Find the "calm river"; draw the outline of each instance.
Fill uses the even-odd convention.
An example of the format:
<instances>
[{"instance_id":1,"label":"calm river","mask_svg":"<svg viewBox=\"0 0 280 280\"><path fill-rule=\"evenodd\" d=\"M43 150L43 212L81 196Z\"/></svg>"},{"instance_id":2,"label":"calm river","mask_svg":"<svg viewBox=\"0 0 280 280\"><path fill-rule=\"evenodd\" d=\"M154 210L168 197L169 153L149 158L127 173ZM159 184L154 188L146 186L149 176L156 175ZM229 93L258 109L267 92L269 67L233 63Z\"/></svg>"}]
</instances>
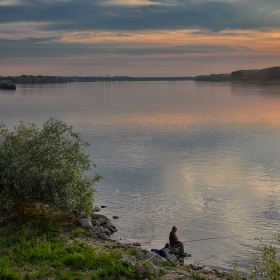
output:
<instances>
[{"instance_id":1,"label":"calm river","mask_svg":"<svg viewBox=\"0 0 280 280\"><path fill-rule=\"evenodd\" d=\"M232 268L233 261L238 260L242 272L251 264L252 255L258 243L253 238L262 236L268 239L271 233L280 232L280 101L280 84L247 83L188 82L130 82L108 83L79 83L48 85L18 85L16 91L0 91L0 121L5 123L10 128L19 124L19 120L31 122L41 125L51 117L55 117L72 125L91 144L87 151L97 166L92 172L99 172L106 178L96 186L97 192L95 199L95 206L108 205L100 212L111 217L116 214L120 219L112 221L119 230L114 237L125 242L139 241L145 249L162 248L168 240L168 235L173 224L178 227L178 235L181 241L203 239L199 241L185 243L186 251L194 255L186 263L198 262L227 270Z\"/></svg>"}]
</instances>

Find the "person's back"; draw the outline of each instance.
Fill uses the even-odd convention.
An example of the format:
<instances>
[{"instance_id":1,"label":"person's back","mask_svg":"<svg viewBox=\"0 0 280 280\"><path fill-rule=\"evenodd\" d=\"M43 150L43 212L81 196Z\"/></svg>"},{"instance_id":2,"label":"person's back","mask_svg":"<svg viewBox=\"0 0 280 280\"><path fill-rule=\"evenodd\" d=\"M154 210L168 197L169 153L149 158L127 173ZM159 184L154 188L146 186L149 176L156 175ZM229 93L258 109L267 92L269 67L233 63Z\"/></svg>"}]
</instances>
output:
<instances>
[{"instance_id":1,"label":"person's back","mask_svg":"<svg viewBox=\"0 0 280 280\"><path fill-rule=\"evenodd\" d=\"M172 245L179 243L179 241L176 235L176 232L177 228L173 227L172 230L169 235L169 240L170 246L174 246Z\"/></svg>"},{"instance_id":2,"label":"person's back","mask_svg":"<svg viewBox=\"0 0 280 280\"><path fill-rule=\"evenodd\" d=\"M183 243L179 241L177 235L176 236L177 228L174 226L173 226L171 231L169 235L169 240L170 246L174 247L175 248L179 248L179 252L180 256L178 257L182 257L191 256L190 254L186 254L184 251L184 247Z\"/></svg>"}]
</instances>

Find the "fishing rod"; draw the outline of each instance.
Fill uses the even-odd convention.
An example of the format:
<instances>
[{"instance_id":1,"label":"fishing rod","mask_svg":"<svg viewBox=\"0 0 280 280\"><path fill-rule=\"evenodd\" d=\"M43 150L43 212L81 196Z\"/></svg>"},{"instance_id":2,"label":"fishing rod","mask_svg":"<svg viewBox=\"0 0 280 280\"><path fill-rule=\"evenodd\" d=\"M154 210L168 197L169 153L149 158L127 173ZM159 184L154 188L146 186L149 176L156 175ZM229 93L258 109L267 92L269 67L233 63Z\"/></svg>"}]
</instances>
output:
<instances>
[{"instance_id":1,"label":"fishing rod","mask_svg":"<svg viewBox=\"0 0 280 280\"><path fill-rule=\"evenodd\" d=\"M214 255L210 255L212 256L206 258L202 260L197 261L198 263L218 256L231 251L237 248L238 248L238 246L234 246L236 247L230 249ZM182 243L187 242L193 242L203 240L213 239L224 238L228 238L226 237L217 237L215 238L209 238L205 239L191 240L182 242ZM139 267L143 265L143 264L152 259L157 255L154 255L144 261L137 266ZM234 237L232 236L227 236L230 237Z\"/></svg>"},{"instance_id":2,"label":"fishing rod","mask_svg":"<svg viewBox=\"0 0 280 280\"><path fill-rule=\"evenodd\" d=\"M195 262L199 263L206 260L210 259L214 257L216 257L223 254L231 251L237 248L238 246L235 247L230 249L219 253L206 258L202 260L196 261ZM144 261L142 263L138 264L138 267L142 266L143 264L152 259L157 255L154 255Z\"/></svg>"},{"instance_id":3,"label":"fishing rod","mask_svg":"<svg viewBox=\"0 0 280 280\"><path fill-rule=\"evenodd\" d=\"M191 240L187 240L180 243L183 243L194 242L206 240L211 240L216 239L227 238L236 237L236 235L232 235L234 236L225 236L217 237L207 238L201 239Z\"/></svg>"},{"instance_id":4,"label":"fishing rod","mask_svg":"<svg viewBox=\"0 0 280 280\"><path fill-rule=\"evenodd\" d=\"M144 261L138 265L138 267L142 266L142 265L156 256L156 254L152 256Z\"/></svg>"}]
</instances>

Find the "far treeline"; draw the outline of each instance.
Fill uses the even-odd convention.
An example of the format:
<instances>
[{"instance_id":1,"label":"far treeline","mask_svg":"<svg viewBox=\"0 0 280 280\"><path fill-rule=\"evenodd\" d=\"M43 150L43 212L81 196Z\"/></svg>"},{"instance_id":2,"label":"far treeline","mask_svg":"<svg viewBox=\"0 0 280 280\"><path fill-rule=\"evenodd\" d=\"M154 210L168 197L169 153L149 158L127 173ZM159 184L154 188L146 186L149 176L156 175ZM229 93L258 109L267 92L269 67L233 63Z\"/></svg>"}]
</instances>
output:
<instances>
[{"instance_id":1,"label":"far treeline","mask_svg":"<svg viewBox=\"0 0 280 280\"><path fill-rule=\"evenodd\" d=\"M229 74L219 74L201 75L194 77L190 76L180 77L141 77L119 76L112 76L112 77L108 75L104 76L88 76L84 77L76 76L45 76L41 75L35 76L31 75L13 76L0 76L0 80L6 80L11 83L18 84L36 84L59 83L86 82L111 82L134 81L188 81L192 80L197 81L210 81L214 82L233 81L246 81L251 82L276 81L276 82L280 81L280 66L266 68L258 70L240 70L234 71Z\"/></svg>"},{"instance_id":2,"label":"far treeline","mask_svg":"<svg viewBox=\"0 0 280 280\"><path fill-rule=\"evenodd\" d=\"M69 77L57 76L44 76L40 75L36 76L30 75L24 75L20 76L14 76L0 77L0 81L5 79L11 83L18 84L39 84L56 83L60 83L83 82L110 82L133 81L180 81L193 80L195 77L141 77L119 76L112 76L114 77L106 76L101 76L83 77L73 76Z\"/></svg>"},{"instance_id":3,"label":"far treeline","mask_svg":"<svg viewBox=\"0 0 280 280\"><path fill-rule=\"evenodd\" d=\"M230 74L219 74L203 75L197 76L193 79L196 81L210 81L214 82L231 81L246 81L253 82L274 81L280 81L280 67L272 67L270 68L266 68L258 70L241 70L235 71Z\"/></svg>"}]
</instances>

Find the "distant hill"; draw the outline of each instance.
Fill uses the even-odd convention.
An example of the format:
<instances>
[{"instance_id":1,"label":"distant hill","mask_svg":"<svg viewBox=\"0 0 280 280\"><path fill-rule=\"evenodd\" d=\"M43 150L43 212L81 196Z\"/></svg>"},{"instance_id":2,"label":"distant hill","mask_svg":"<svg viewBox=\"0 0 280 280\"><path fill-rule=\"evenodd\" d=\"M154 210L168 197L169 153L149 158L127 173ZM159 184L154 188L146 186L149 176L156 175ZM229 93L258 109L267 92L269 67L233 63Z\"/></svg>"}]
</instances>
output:
<instances>
[{"instance_id":1,"label":"distant hill","mask_svg":"<svg viewBox=\"0 0 280 280\"><path fill-rule=\"evenodd\" d=\"M203 75L197 76L193 79L196 81L211 81L215 82L224 81L280 81L280 67L276 67L266 68L258 70L241 70L235 71L230 74L219 74Z\"/></svg>"}]
</instances>

